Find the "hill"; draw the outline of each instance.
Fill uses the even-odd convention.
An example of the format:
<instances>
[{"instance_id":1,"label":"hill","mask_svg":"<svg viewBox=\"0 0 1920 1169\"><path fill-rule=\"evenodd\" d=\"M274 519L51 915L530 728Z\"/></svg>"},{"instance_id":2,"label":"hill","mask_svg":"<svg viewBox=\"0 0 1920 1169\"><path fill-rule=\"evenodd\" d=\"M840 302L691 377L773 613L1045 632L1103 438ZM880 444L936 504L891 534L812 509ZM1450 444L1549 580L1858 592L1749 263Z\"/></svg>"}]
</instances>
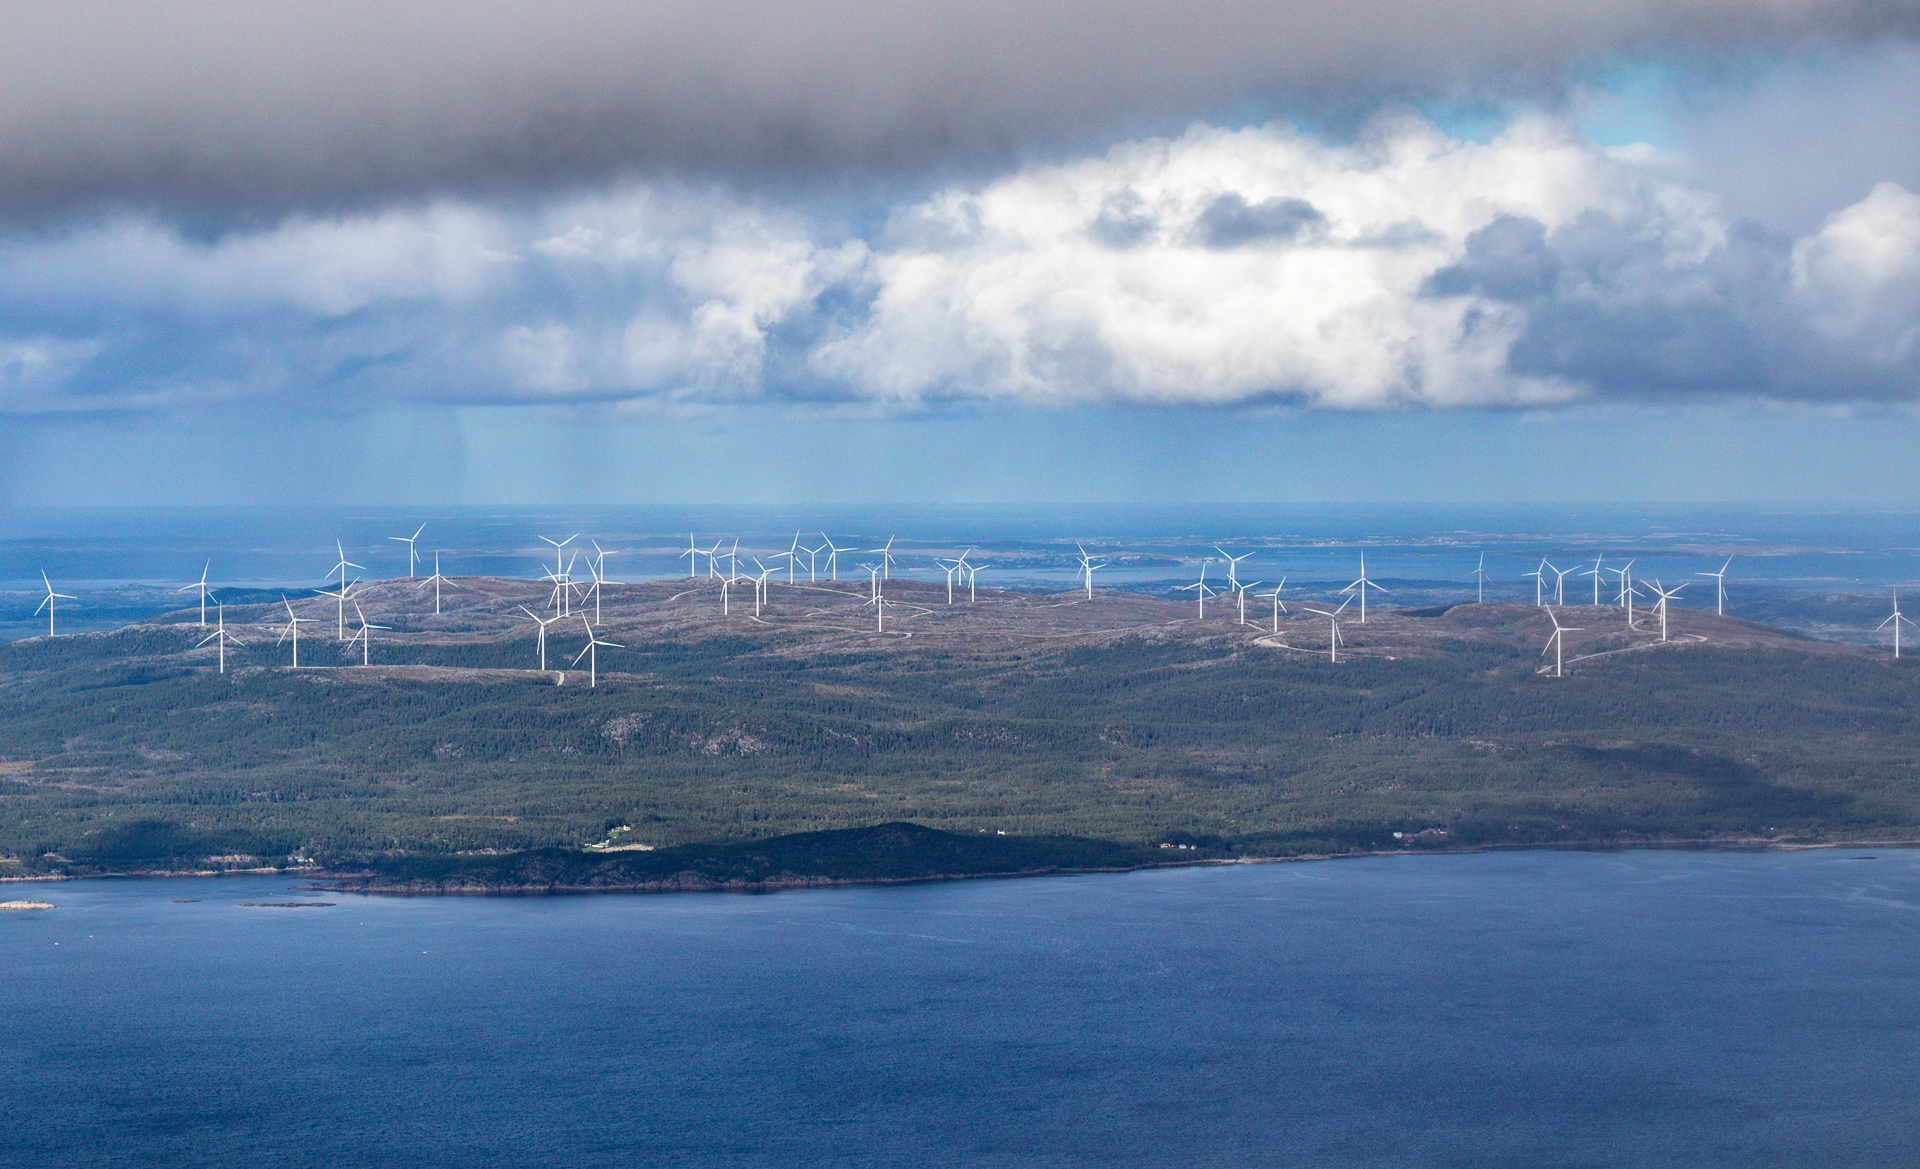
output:
<instances>
[{"instance_id":1,"label":"hill","mask_svg":"<svg viewBox=\"0 0 1920 1169\"><path fill-rule=\"evenodd\" d=\"M1072 836L1135 846L1188 845L1221 856L1568 841L1893 839L1920 835L1920 736L1915 736L1916 664L1740 620L1675 608L1663 643L1657 619L1600 605L1555 608L1566 635L1564 678L1541 655L1553 621L1534 605L1492 604L1341 614L1339 662L1330 661L1327 617L1207 607L1109 591L1052 595L959 591L895 580L878 630L867 583L775 584L756 618L750 584L722 599L717 580L609 586L601 598L597 668L539 669L537 632L520 605L551 619L549 586L493 579L454 581L437 616L417 582L379 582L357 595L375 638L368 646L340 642L331 598L299 599L301 666L293 669L282 605L228 606L225 673L192 610L112 631L0 645L0 854L16 872L214 869L613 846L740 842L907 820L965 835ZM587 640L577 615L548 624L549 666L570 665Z\"/></svg>"}]
</instances>

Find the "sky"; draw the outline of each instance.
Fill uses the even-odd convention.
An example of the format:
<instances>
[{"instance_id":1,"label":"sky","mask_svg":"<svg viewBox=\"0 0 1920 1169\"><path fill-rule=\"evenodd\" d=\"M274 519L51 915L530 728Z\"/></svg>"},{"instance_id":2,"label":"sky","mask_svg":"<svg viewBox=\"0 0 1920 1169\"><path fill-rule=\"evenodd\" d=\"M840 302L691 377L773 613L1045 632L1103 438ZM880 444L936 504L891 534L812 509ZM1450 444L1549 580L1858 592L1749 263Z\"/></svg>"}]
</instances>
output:
<instances>
[{"instance_id":1,"label":"sky","mask_svg":"<svg viewBox=\"0 0 1920 1169\"><path fill-rule=\"evenodd\" d=\"M744 0L673 4L209 3L99 3L0 9L0 500L8 505L168 503L781 504L1292 501L1805 501L1906 505L1920 493L1920 0L1359 0L1353 3Z\"/></svg>"}]
</instances>

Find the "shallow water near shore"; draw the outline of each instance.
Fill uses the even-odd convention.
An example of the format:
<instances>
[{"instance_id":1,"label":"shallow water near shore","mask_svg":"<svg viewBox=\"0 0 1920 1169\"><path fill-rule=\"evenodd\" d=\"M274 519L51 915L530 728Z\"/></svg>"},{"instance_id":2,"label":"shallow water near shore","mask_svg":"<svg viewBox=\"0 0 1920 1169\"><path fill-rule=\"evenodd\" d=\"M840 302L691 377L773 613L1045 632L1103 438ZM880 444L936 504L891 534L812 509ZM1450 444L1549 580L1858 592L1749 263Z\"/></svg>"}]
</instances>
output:
<instances>
[{"instance_id":1,"label":"shallow water near shore","mask_svg":"<svg viewBox=\"0 0 1920 1169\"><path fill-rule=\"evenodd\" d=\"M297 891L292 877L59 882L30 888L58 907L0 917L6 1094L17 1122L0 1131L0 1163L103 1165L561 1165L607 1158L634 1165L1800 1166L1920 1162L1914 1058L1920 1035L1920 853L1888 848L1788 853L1492 853L737 895L387 899Z\"/></svg>"}]
</instances>

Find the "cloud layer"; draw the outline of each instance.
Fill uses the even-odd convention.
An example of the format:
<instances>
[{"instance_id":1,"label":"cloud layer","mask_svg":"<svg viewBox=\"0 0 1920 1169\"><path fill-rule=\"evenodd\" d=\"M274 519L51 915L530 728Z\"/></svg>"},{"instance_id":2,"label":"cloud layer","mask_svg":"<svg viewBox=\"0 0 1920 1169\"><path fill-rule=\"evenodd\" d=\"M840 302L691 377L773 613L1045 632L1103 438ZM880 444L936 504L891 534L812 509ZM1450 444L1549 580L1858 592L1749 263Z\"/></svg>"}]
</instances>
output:
<instances>
[{"instance_id":1,"label":"cloud layer","mask_svg":"<svg viewBox=\"0 0 1920 1169\"><path fill-rule=\"evenodd\" d=\"M1022 143L1079 141L1074 135L1332 95L1413 96L1490 85L1510 90L1550 80L1564 66L1622 51L1709 50L1867 38L1916 28L1917 0L1356 0L1336 6L1304 0L989 0L964 6L925 0L713 0L698 3L304 0L272 4L203 0L164 5L122 0L76 0L56 5L7 5L0 19L0 217L34 218L116 203L213 219L378 205L387 199L539 192L613 176L811 174L824 168L947 165L972 157L1012 158Z\"/></svg>"},{"instance_id":2,"label":"cloud layer","mask_svg":"<svg viewBox=\"0 0 1920 1169\"><path fill-rule=\"evenodd\" d=\"M1525 119L1485 144L1452 139L1418 118L1381 121L1352 145L1331 145L1280 126L1235 130L1197 125L1179 137L1128 141L1103 154L943 189L895 208L880 227L854 234L731 187L634 183L517 212L448 199L420 208L301 219L203 242L142 216L0 245L0 409L19 415L278 402L349 413L397 401L612 403L647 409L773 399L892 411L957 400L1232 406L1273 402L1343 410L1546 405L1612 399L1912 400L1920 383L1920 197L1889 182L1796 239L1726 219L1711 196L1671 181L1645 150L1601 151L1551 119Z\"/></svg>"}]
</instances>

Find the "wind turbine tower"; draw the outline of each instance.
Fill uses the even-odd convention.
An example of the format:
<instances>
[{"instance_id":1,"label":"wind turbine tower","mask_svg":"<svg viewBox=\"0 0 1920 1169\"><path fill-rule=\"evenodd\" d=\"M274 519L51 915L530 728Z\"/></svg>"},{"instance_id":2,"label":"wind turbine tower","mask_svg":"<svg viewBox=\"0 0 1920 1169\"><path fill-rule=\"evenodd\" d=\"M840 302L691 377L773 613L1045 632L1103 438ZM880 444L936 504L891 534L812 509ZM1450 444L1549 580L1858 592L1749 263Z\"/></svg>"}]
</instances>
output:
<instances>
[{"instance_id":1,"label":"wind turbine tower","mask_svg":"<svg viewBox=\"0 0 1920 1169\"><path fill-rule=\"evenodd\" d=\"M1668 639L1668 614L1669 602L1677 598L1681 589L1685 587L1684 583L1678 585L1672 590L1665 590L1660 581L1656 579L1652 587L1660 599L1657 606L1661 625L1661 632L1660 641L1665 643Z\"/></svg>"},{"instance_id":2,"label":"wind turbine tower","mask_svg":"<svg viewBox=\"0 0 1920 1169\"><path fill-rule=\"evenodd\" d=\"M1281 599L1281 595L1284 590L1285 576L1272 593L1261 595L1270 598L1273 602L1272 625L1272 632L1279 633L1278 618L1281 612L1286 611L1284 604Z\"/></svg>"},{"instance_id":3,"label":"wind turbine tower","mask_svg":"<svg viewBox=\"0 0 1920 1169\"><path fill-rule=\"evenodd\" d=\"M1304 610L1330 618L1330 662L1337 663L1338 659L1337 652L1341 642L1341 637L1337 620L1339 613L1343 612L1350 600L1341 604L1336 610L1330 611L1303 606Z\"/></svg>"},{"instance_id":4,"label":"wind turbine tower","mask_svg":"<svg viewBox=\"0 0 1920 1169\"><path fill-rule=\"evenodd\" d=\"M1485 555L1483 551L1479 556L1479 562L1472 574L1477 578L1477 592L1476 603L1484 605L1484 589L1486 574L1484 569Z\"/></svg>"},{"instance_id":5,"label":"wind turbine tower","mask_svg":"<svg viewBox=\"0 0 1920 1169\"><path fill-rule=\"evenodd\" d=\"M1550 649L1555 653L1555 677L1563 677L1563 664L1564 632L1583 631L1578 627L1561 627L1552 609L1548 608L1547 612L1555 630L1549 639L1547 646L1543 647L1542 656Z\"/></svg>"},{"instance_id":6,"label":"wind turbine tower","mask_svg":"<svg viewBox=\"0 0 1920 1169\"><path fill-rule=\"evenodd\" d=\"M583 616L582 620L589 638L589 642L571 664L577 667L578 661L583 657L588 658L590 665L590 688L597 686L597 648L603 646L610 648L623 648L620 644L602 640L594 634L592 625L586 622Z\"/></svg>"},{"instance_id":7,"label":"wind turbine tower","mask_svg":"<svg viewBox=\"0 0 1920 1169\"><path fill-rule=\"evenodd\" d=\"M1366 605L1367 599L1366 590L1370 588L1383 593L1389 592L1367 578L1364 556L1362 552L1359 578L1340 592L1356 591L1359 600L1360 622L1366 624Z\"/></svg>"},{"instance_id":8,"label":"wind turbine tower","mask_svg":"<svg viewBox=\"0 0 1920 1169\"><path fill-rule=\"evenodd\" d=\"M298 624L311 619L301 618L294 614L289 601L283 596L283 604L286 608L289 620L280 637L276 642L276 646L287 640L290 635L292 642L292 667L298 669Z\"/></svg>"},{"instance_id":9,"label":"wind turbine tower","mask_svg":"<svg viewBox=\"0 0 1920 1169\"><path fill-rule=\"evenodd\" d=\"M412 536L403 537L395 536L388 537L389 540L408 543L409 561L409 579L415 579L415 571L417 563L417 539L424 530L424 522Z\"/></svg>"},{"instance_id":10,"label":"wind turbine tower","mask_svg":"<svg viewBox=\"0 0 1920 1169\"><path fill-rule=\"evenodd\" d=\"M1896 587L1893 591L1893 609L1891 615L1876 628L1883 629L1891 624L1893 633L1893 656L1897 661L1901 656L1902 645L1901 628L1902 624L1914 624L1908 619L1904 618L1898 607L1898 592Z\"/></svg>"},{"instance_id":11,"label":"wind turbine tower","mask_svg":"<svg viewBox=\"0 0 1920 1169\"><path fill-rule=\"evenodd\" d=\"M70 595L60 594L53 590L43 569L43 581L46 591L46 596L33 613L37 616L41 609L45 609L49 620L49 637L54 636L55 628L54 622L55 604L55 599L78 599Z\"/></svg>"},{"instance_id":12,"label":"wind turbine tower","mask_svg":"<svg viewBox=\"0 0 1920 1169\"><path fill-rule=\"evenodd\" d=\"M347 647L349 652L353 641L357 641L362 645L363 653L363 666L370 666L370 631L376 629L386 630L390 627L369 624L365 619L364 614L356 600L355 605L359 627L353 640L348 642Z\"/></svg>"},{"instance_id":13,"label":"wind turbine tower","mask_svg":"<svg viewBox=\"0 0 1920 1169\"><path fill-rule=\"evenodd\" d=\"M180 588L175 591L191 591L197 589L199 593L200 611L199 626L206 627L205 612L208 599L207 580L210 564L210 559L203 568L203 573L198 582Z\"/></svg>"},{"instance_id":14,"label":"wind turbine tower","mask_svg":"<svg viewBox=\"0 0 1920 1169\"><path fill-rule=\"evenodd\" d=\"M214 641L218 642L219 663L218 672L224 675L226 647L230 643L244 646L244 643L228 634L224 627L224 606L216 602L218 617L218 626L214 632L197 644L196 649Z\"/></svg>"},{"instance_id":15,"label":"wind turbine tower","mask_svg":"<svg viewBox=\"0 0 1920 1169\"><path fill-rule=\"evenodd\" d=\"M1207 562L1202 559L1200 577L1196 584L1185 586L1180 586L1177 591L1196 591L1198 619L1204 620L1204 600L1214 592L1206 585L1206 578Z\"/></svg>"},{"instance_id":16,"label":"wind turbine tower","mask_svg":"<svg viewBox=\"0 0 1920 1169\"><path fill-rule=\"evenodd\" d=\"M1715 577L1716 581L1716 615L1724 616L1725 584L1725 574L1730 566L1732 557L1729 557L1723 565L1722 569L1714 572L1700 572L1695 575Z\"/></svg>"},{"instance_id":17,"label":"wind turbine tower","mask_svg":"<svg viewBox=\"0 0 1920 1169\"><path fill-rule=\"evenodd\" d=\"M520 606L525 613L536 622L538 627L537 638L540 663L540 669L543 673L548 671L546 653L547 628L550 623L560 620L558 616L551 618L542 618L524 606Z\"/></svg>"}]
</instances>

